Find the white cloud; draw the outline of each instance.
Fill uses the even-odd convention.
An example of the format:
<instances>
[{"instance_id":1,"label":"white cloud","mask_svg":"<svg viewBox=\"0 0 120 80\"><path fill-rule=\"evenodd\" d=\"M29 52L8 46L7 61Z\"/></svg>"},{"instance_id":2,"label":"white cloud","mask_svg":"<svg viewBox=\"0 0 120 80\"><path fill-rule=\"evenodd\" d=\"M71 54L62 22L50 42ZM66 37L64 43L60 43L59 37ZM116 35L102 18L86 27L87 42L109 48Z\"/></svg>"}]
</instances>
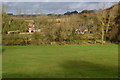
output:
<instances>
[{"instance_id":1,"label":"white cloud","mask_svg":"<svg viewBox=\"0 0 120 80\"><path fill-rule=\"evenodd\" d=\"M119 2L119 0L0 0L3 2Z\"/></svg>"},{"instance_id":2,"label":"white cloud","mask_svg":"<svg viewBox=\"0 0 120 80\"><path fill-rule=\"evenodd\" d=\"M72 3L74 4L70 4L69 7L71 9L77 9L81 8L81 3L76 3L78 4Z\"/></svg>"},{"instance_id":3,"label":"white cloud","mask_svg":"<svg viewBox=\"0 0 120 80\"><path fill-rule=\"evenodd\" d=\"M92 2L4 2L4 3L9 5L9 12L14 12L15 14L15 11L17 8L22 10L27 9L27 11L31 12L33 9L33 11L37 9L41 10L43 13L64 13L68 11L72 11L76 10L80 12L81 11L86 9L89 10L93 9L97 9L96 5L97 6L99 3L100 7L102 3ZM111 6L113 4L111 3L107 6Z\"/></svg>"}]
</instances>

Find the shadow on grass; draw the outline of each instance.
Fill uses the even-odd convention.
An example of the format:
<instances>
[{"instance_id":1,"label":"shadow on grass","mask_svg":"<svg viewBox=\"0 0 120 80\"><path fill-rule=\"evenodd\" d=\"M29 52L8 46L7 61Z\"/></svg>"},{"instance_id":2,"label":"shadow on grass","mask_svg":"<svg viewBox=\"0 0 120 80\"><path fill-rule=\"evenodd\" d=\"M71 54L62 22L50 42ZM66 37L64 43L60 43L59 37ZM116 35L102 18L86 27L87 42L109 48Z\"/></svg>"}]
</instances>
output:
<instances>
[{"instance_id":1,"label":"shadow on grass","mask_svg":"<svg viewBox=\"0 0 120 80\"><path fill-rule=\"evenodd\" d=\"M2 48L2 53L6 51L4 50L6 49Z\"/></svg>"},{"instance_id":2,"label":"shadow on grass","mask_svg":"<svg viewBox=\"0 0 120 80\"><path fill-rule=\"evenodd\" d=\"M29 78L31 76L24 74L26 73L7 73L5 74L6 73L2 74L2 77L5 78Z\"/></svg>"},{"instance_id":3,"label":"shadow on grass","mask_svg":"<svg viewBox=\"0 0 120 80\"><path fill-rule=\"evenodd\" d=\"M2 54L6 51L5 50L3 47L0 51L0 54Z\"/></svg>"},{"instance_id":4,"label":"shadow on grass","mask_svg":"<svg viewBox=\"0 0 120 80\"><path fill-rule=\"evenodd\" d=\"M106 66L107 64L106 62L106 65L96 64L89 62L80 60L78 61L69 61L62 64L61 63L61 67L68 73L66 74L70 74L66 76L69 77L73 77L88 78L113 78L118 77L118 67L116 66Z\"/></svg>"}]
</instances>

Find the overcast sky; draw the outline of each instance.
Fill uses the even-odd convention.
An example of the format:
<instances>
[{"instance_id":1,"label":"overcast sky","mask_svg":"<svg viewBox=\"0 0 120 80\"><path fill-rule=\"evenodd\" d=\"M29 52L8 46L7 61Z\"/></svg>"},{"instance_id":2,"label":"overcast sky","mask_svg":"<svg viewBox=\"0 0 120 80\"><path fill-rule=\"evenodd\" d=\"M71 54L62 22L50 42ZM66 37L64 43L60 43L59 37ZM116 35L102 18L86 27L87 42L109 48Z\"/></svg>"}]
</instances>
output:
<instances>
[{"instance_id":1,"label":"overcast sky","mask_svg":"<svg viewBox=\"0 0 120 80\"><path fill-rule=\"evenodd\" d=\"M5 5L8 5L8 12L12 12L12 13L16 14L17 9L20 9L23 13L25 9L28 13L31 13L32 11L39 10L43 13L46 14L54 13L57 14L62 14L68 11L73 11L78 10L76 11L80 12L84 10L93 10L103 7L103 2L4 2ZM107 3L106 7L110 7L115 3L111 2L107 2Z\"/></svg>"}]
</instances>

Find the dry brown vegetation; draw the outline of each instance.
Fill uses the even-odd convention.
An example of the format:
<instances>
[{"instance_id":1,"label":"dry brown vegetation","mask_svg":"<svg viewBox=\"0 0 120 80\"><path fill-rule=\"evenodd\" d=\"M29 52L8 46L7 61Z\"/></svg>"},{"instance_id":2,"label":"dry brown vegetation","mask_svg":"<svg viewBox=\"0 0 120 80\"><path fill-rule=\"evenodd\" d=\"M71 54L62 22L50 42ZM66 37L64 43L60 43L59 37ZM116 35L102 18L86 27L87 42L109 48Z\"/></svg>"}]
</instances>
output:
<instances>
[{"instance_id":1,"label":"dry brown vegetation","mask_svg":"<svg viewBox=\"0 0 120 80\"><path fill-rule=\"evenodd\" d=\"M3 32L2 30L3 38L3 45L52 45L71 44L101 44L110 43L114 42L117 43L120 41L119 34L120 29L119 25L120 19L120 15L118 11L120 4L116 4L118 5L115 5L110 8L99 10L93 11L89 13L89 10L87 14L86 10L81 13L68 15L39 15L35 16L31 15L32 16L24 15L9 15L5 13L3 13L3 22L2 26ZM23 35L18 33L8 34L9 31L14 31L18 30L22 33L27 31L28 29L28 27L27 27L30 20L35 24L35 27L38 31L38 29L42 30L39 32L35 32L32 34L25 34ZM84 32L85 30L83 29L87 29L89 31Z\"/></svg>"}]
</instances>

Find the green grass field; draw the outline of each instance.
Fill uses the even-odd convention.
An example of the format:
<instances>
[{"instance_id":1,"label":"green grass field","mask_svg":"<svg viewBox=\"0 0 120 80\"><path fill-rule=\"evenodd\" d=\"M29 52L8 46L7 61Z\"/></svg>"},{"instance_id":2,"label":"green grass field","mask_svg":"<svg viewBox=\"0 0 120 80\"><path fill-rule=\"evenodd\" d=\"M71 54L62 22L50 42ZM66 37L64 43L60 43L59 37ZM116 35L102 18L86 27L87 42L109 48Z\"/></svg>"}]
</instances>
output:
<instances>
[{"instance_id":1,"label":"green grass field","mask_svg":"<svg viewBox=\"0 0 120 80\"><path fill-rule=\"evenodd\" d=\"M118 46L116 45L88 45L73 45L70 46L4 46L3 49L3 78L97 78L118 77Z\"/></svg>"}]
</instances>

